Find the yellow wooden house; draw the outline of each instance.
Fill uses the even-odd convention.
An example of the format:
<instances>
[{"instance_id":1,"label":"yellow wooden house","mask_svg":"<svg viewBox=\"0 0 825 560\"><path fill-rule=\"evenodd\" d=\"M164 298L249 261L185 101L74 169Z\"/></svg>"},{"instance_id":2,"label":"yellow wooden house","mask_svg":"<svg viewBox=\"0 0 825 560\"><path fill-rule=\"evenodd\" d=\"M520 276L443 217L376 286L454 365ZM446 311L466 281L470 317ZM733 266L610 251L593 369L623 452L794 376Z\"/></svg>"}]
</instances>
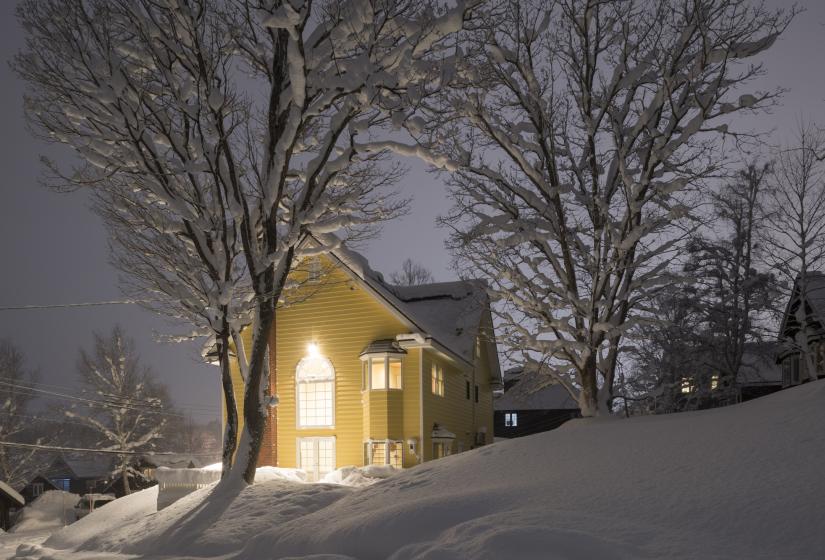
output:
<instances>
[{"instance_id":1,"label":"yellow wooden house","mask_svg":"<svg viewBox=\"0 0 825 560\"><path fill-rule=\"evenodd\" d=\"M493 437L493 390L500 386L500 371L488 298L481 281L461 281L402 287L390 285L357 252L342 249L308 260L301 281L304 294L288 306L278 309L270 344L270 391L278 397L278 405L271 409L260 464L304 469L314 481L341 466L374 464L407 467L490 443ZM241 395L242 385L238 371L234 371L236 392Z\"/></svg>"}]
</instances>

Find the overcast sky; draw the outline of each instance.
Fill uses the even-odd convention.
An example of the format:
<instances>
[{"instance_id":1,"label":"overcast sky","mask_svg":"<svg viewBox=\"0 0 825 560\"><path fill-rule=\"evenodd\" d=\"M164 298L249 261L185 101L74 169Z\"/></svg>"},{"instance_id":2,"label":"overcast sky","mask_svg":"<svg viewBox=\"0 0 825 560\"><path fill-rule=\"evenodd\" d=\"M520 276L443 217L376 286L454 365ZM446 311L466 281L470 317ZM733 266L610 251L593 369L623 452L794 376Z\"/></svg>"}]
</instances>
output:
<instances>
[{"instance_id":1,"label":"overcast sky","mask_svg":"<svg viewBox=\"0 0 825 560\"><path fill-rule=\"evenodd\" d=\"M0 69L0 219L0 307L39 304L63 304L121 299L116 272L109 266L106 234L97 217L89 211L84 193L58 194L39 187L40 155L54 155L50 148L32 138L26 128L22 112L23 86L4 63ZM169 332L169 324L135 305L46 310L0 311L0 338L10 338L26 355L30 367L40 370L40 382L70 389L76 382L75 364L79 346L90 347L93 332L107 333L118 323L136 340L142 360L169 386L176 403L201 421L219 417L219 380L216 368L200 363L197 344L160 344L155 334ZM807 9L763 58L768 75L756 88L788 87L782 106L770 114L747 120L746 126L763 131L772 144L789 140L799 119L825 124L825 0L809 0L798 3ZM450 257L444 248L445 231L434 226L436 219L449 205L443 183L420 164L409 160L410 172L402 184L403 194L413 199L411 214L386 226L380 238L371 242L364 252L375 269L389 274L408 256L429 268L437 280L451 280ZM22 46L23 33L14 16L15 1L0 1L0 58L6 61ZM767 4L780 6L788 3L773 0Z\"/></svg>"}]
</instances>

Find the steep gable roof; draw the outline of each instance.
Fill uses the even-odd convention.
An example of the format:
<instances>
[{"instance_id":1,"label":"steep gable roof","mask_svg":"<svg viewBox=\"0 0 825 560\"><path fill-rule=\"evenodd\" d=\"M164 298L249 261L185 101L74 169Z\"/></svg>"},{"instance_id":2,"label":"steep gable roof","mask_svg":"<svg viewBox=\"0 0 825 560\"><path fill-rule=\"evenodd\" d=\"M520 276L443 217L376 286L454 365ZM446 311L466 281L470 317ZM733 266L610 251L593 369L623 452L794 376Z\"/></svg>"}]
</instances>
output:
<instances>
[{"instance_id":1,"label":"steep gable roof","mask_svg":"<svg viewBox=\"0 0 825 560\"><path fill-rule=\"evenodd\" d=\"M345 270L360 281L389 307L411 328L430 338L436 346L459 362L472 367L474 361L473 350L483 315L490 309L484 282L475 280L437 283L414 286L396 286L386 283L381 273L373 270L362 255L346 247L337 240L323 239L322 244L333 248L329 254ZM493 371L493 378L499 377L498 371ZM491 364L494 370L498 364Z\"/></svg>"},{"instance_id":2,"label":"steep gable roof","mask_svg":"<svg viewBox=\"0 0 825 560\"><path fill-rule=\"evenodd\" d=\"M821 325L825 325L825 274L818 272L809 272L807 275L807 303L811 310L813 317L811 317ZM787 336L787 332L790 327L789 323L790 313L795 303L801 298L800 289L800 278L797 278L785 309L783 316L779 333L780 339Z\"/></svg>"}]
</instances>

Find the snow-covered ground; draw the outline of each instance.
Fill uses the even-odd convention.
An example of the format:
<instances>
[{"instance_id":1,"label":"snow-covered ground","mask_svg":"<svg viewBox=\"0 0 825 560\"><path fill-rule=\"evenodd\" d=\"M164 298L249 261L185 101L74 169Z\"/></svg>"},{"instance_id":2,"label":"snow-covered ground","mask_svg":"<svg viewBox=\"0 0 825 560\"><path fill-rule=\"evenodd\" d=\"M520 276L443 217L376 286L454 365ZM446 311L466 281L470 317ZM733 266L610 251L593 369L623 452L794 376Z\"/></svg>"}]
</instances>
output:
<instances>
[{"instance_id":1,"label":"snow-covered ground","mask_svg":"<svg viewBox=\"0 0 825 560\"><path fill-rule=\"evenodd\" d=\"M156 514L151 511L151 489L101 509L42 543L20 546L16 558L75 560L90 558L221 558L239 560L290 558L382 560L535 559L734 559L819 559L825 557L825 381L819 381L734 407L628 420L572 421L554 432L503 442L413 468L369 486L357 488L330 484L307 484L273 476L241 492L233 501L220 494L217 500L203 501L214 488L200 490Z\"/></svg>"}]
</instances>

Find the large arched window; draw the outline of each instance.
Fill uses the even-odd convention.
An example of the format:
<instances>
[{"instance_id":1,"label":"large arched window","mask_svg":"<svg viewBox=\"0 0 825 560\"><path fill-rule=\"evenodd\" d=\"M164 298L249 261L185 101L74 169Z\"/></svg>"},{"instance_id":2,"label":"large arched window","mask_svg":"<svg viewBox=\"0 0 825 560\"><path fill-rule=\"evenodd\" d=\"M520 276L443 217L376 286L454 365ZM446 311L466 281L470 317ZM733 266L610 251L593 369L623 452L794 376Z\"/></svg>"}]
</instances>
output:
<instances>
[{"instance_id":1,"label":"large arched window","mask_svg":"<svg viewBox=\"0 0 825 560\"><path fill-rule=\"evenodd\" d=\"M335 373L331 362L325 357L318 355L311 355L302 359L298 364L296 371L297 401L298 407L298 427L306 428L311 427L334 427L334 391Z\"/></svg>"}]
</instances>

